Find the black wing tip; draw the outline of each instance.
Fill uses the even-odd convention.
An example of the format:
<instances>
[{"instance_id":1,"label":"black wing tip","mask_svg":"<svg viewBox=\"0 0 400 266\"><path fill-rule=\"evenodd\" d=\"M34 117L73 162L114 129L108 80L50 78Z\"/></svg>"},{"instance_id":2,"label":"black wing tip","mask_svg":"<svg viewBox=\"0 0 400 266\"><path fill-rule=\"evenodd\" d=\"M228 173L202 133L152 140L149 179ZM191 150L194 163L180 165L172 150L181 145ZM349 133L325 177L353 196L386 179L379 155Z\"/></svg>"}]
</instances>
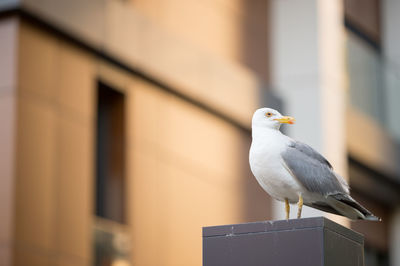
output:
<instances>
[{"instance_id":1,"label":"black wing tip","mask_svg":"<svg viewBox=\"0 0 400 266\"><path fill-rule=\"evenodd\" d=\"M383 220L381 218L376 216L352 198L350 195L346 194L337 194L333 195L333 197L341 202L346 204L352 207L361 213L358 219L361 220L375 221L379 222Z\"/></svg>"}]
</instances>

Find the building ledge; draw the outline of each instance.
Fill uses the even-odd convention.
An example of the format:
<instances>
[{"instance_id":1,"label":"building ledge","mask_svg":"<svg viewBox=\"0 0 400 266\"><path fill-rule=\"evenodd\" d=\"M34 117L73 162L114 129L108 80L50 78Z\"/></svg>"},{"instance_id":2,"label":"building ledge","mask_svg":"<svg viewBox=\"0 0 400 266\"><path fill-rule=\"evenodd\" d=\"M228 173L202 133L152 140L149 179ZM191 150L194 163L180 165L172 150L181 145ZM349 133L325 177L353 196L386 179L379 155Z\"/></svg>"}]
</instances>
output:
<instances>
[{"instance_id":1,"label":"building ledge","mask_svg":"<svg viewBox=\"0 0 400 266\"><path fill-rule=\"evenodd\" d=\"M0 5L0 12L4 14L13 12L35 21L42 26L57 32L83 47L135 74L139 75L179 96L194 103L203 108L216 114L246 131L250 130L251 117L255 109L268 97L270 102L274 102L277 97L267 90L267 85L251 71L243 66L214 56L202 49L170 33L140 14L131 3L123 1L73 1L50 0L26 0L16 1L8 0ZM79 6L80 12L76 12L75 6Z\"/></svg>"}]
</instances>

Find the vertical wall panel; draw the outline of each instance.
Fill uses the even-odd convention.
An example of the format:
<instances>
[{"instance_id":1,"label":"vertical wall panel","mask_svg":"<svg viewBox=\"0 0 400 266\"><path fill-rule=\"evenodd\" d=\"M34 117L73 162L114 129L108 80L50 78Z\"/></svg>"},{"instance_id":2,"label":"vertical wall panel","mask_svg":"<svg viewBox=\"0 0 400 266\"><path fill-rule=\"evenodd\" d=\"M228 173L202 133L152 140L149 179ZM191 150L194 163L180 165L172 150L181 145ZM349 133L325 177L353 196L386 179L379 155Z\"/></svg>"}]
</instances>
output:
<instances>
[{"instance_id":1,"label":"vertical wall panel","mask_svg":"<svg viewBox=\"0 0 400 266\"><path fill-rule=\"evenodd\" d=\"M18 119L17 152L16 185L15 225L16 241L18 245L27 246L40 250L43 253L47 252L54 247L55 230L54 226L55 196L54 186L55 178L56 140L56 114L49 106L31 99L19 98L18 105Z\"/></svg>"},{"instance_id":2,"label":"vertical wall panel","mask_svg":"<svg viewBox=\"0 0 400 266\"><path fill-rule=\"evenodd\" d=\"M14 186L15 182L14 176L15 174L15 150L16 118L16 87L17 53L16 49L18 38L19 21L16 19L4 19L0 21L0 107L0 201L0 208L1 212L0 227L0 261L10 265L12 252L11 247L11 243L13 236L13 229L14 219L13 214L15 194Z\"/></svg>"}]
</instances>

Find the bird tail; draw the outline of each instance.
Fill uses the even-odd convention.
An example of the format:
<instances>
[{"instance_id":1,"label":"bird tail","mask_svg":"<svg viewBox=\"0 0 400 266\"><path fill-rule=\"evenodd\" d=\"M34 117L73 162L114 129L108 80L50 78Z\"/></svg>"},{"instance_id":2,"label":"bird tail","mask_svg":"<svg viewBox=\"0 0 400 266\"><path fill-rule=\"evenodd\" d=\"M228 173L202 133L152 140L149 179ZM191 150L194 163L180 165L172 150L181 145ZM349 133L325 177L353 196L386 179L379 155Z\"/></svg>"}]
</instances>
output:
<instances>
[{"instance_id":1,"label":"bird tail","mask_svg":"<svg viewBox=\"0 0 400 266\"><path fill-rule=\"evenodd\" d=\"M327 203L333 208L340 214L354 220L360 219L364 220L377 221L381 221L381 219L372 214L372 213L356 201L350 196L346 194L338 193L340 194L336 194L327 196Z\"/></svg>"}]
</instances>

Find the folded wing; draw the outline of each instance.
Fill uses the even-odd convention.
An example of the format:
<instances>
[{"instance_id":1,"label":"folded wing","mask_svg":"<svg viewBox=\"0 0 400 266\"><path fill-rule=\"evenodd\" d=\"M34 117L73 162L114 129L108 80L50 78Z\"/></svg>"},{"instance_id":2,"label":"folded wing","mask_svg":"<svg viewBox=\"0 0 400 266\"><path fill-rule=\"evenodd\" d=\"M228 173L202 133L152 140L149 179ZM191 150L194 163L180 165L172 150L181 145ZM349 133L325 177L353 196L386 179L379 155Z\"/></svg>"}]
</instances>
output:
<instances>
[{"instance_id":1,"label":"folded wing","mask_svg":"<svg viewBox=\"0 0 400 266\"><path fill-rule=\"evenodd\" d=\"M343 179L333 172L332 166L330 164L323 156L307 145L299 142L293 141L281 155L285 163L286 169L309 191L318 193L326 196L331 194L344 193L348 193L348 185Z\"/></svg>"},{"instance_id":2,"label":"folded wing","mask_svg":"<svg viewBox=\"0 0 400 266\"><path fill-rule=\"evenodd\" d=\"M287 170L310 192L317 193L324 196L324 201L320 202L304 203L307 205L328 212L345 216L351 219L356 219L379 220L379 218L375 216L352 198L349 194L349 187L345 180L334 172L331 165L324 157L309 146L300 142L293 141L281 155Z\"/></svg>"}]
</instances>

